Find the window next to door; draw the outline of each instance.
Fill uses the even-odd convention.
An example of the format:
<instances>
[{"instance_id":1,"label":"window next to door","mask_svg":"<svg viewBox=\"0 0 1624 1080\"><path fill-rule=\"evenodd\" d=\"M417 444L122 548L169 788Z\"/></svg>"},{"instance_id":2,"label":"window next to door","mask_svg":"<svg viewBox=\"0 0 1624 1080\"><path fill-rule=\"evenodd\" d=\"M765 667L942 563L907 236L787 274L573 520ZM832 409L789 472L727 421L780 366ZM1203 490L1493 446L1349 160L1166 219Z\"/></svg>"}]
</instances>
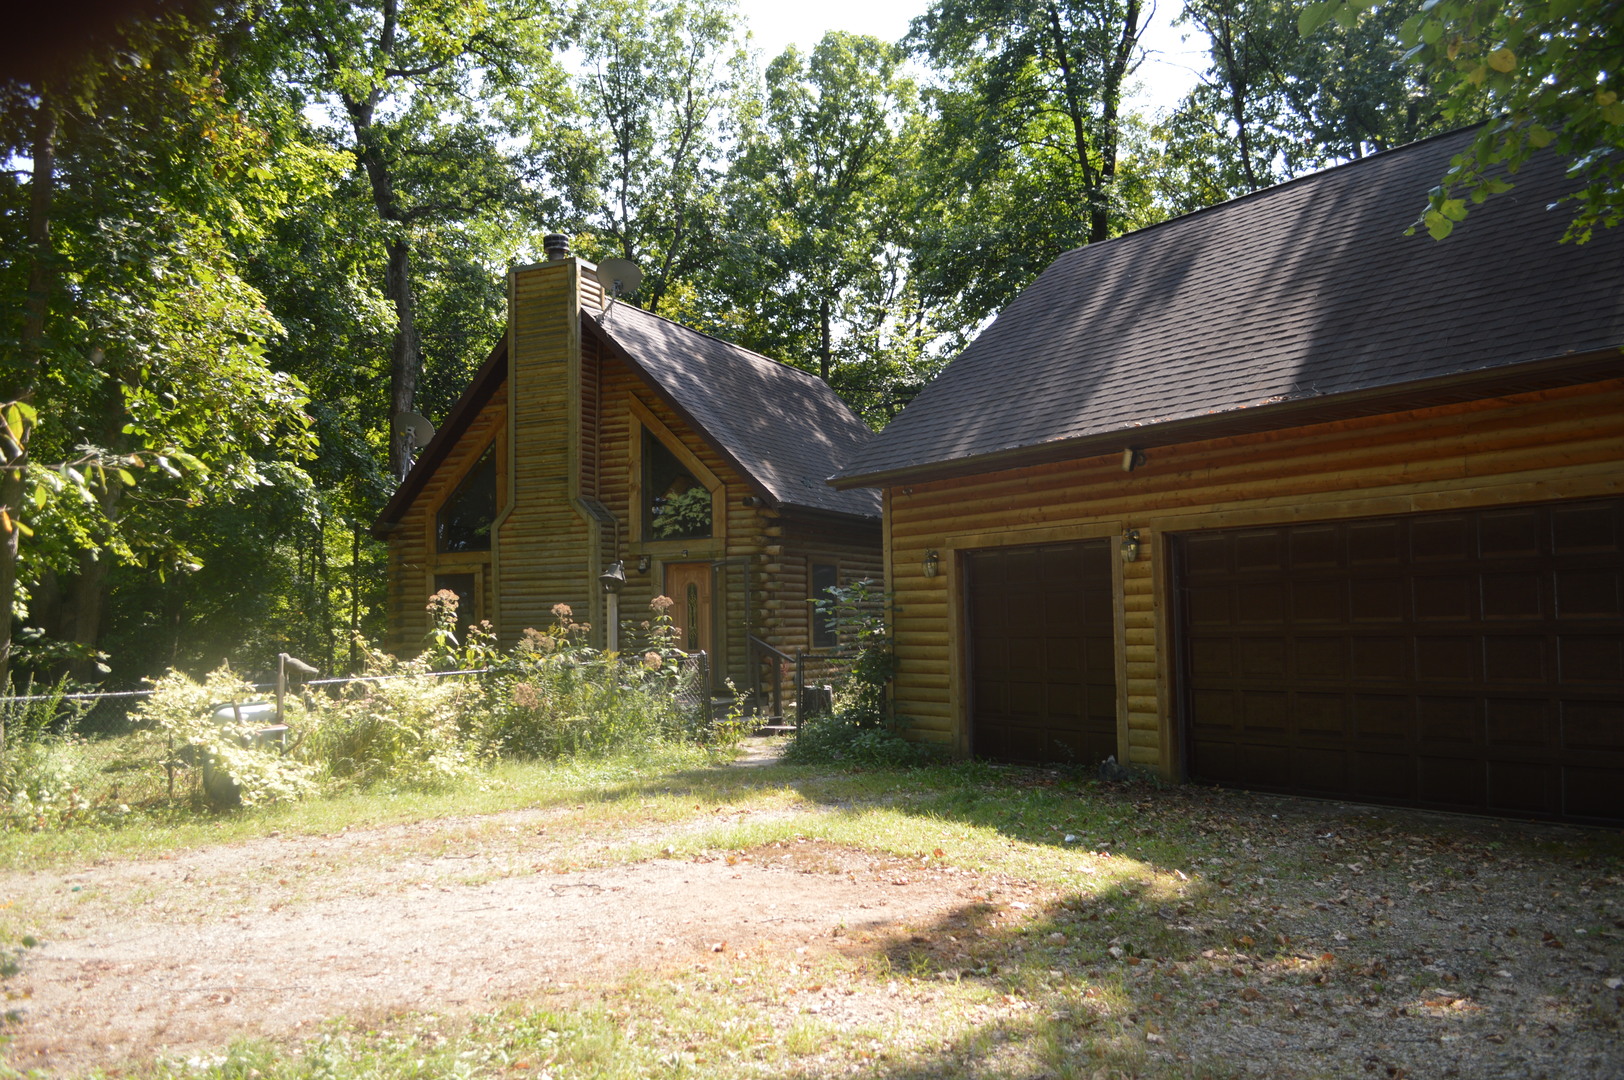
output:
<instances>
[{"instance_id":1,"label":"window next to door","mask_svg":"<svg viewBox=\"0 0 1624 1080\"><path fill-rule=\"evenodd\" d=\"M838 585L838 568L837 564L813 562L810 568L810 596L811 644L813 648L832 648L838 646L838 640L833 613L820 608L816 601L828 599L832 596L831 591Z\"/></svg>"}]
</instances>

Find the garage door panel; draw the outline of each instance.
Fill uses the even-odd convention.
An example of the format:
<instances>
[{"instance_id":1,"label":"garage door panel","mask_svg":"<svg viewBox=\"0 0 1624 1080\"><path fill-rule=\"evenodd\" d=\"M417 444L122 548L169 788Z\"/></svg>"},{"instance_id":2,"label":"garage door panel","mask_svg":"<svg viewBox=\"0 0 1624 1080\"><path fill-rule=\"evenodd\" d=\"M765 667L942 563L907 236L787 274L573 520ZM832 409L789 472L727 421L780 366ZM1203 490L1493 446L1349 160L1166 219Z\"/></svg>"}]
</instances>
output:
<instances>
[{"instance_id":1,"label":"garage door panel","mask_svg":"<svg viewBox=\"0 0 1624 1080\"><path fill-rule=\"evenodd\" d=\"M1564 619L1617 619L1624 611L1620 598L1620 571L1602 568L1587 568L1557 573L1556 581L1556 598L1558 613Z\"/></svg>"},{"instance_id":2,"label":"garage door panel","mask_svg":"<svg viewBox=\"0 0 1624 1080\"><path fill-rule=\"evenodd\" d=\"M1462 753L1480 756L1485 745L1484 725L1481 704L1476 698L1438 698L1424 697L1417 700L1417 730L1419 741L1426 747L1435 747L1439 744L1456 744Z\"/></svg>"},{"instance_id":3,"label":"garage door panel","mask_svg":"<svg viewBox=\"0 0 1624 1080\"><path fill-rule=\"evenodd\" d=\"M1499 559L1527 560L1540 556L1545 548L1545 516L1541 510L1534 508L1515 508L1504 510L1488 511L1481 514L1479 520L1479 555L1486 560Z\"/></svg>"},{"instance_id":4,"label":"garage door panel","mask_svg":"<svg viewBox=\"0 0 1624 1080\"><path fill-rule=\"evenodd\" d=\"M1412 561L1418 564L1446 562L1461 562L1475 556L1475 524L1466 515L1439 515L1410 519L1410 552Z\"/></svg>"},{"instance_id":5,"label":"garage door panel","mask_svg":"<svg viewBox=\"0 0 1624 1080\"><path fill-rule=\"evenodd\" d=\"M1396 753L1381 753L1364 750L1355 750L1349 754L1349 777L1350 793L1360 798L1399 801L1413 801L1417 791L1417 763L1411 755Z\"/></svg>"},{"instance_id":6,"label":"garage door panel","mask_svg":"<svg viewBox=\"0 0 1624 1080\"><path fill-rule=\"evenodd\" d=\"M1240 672L1243 676L1258 677L1277 677L1286 674L1287 642L1282 638L1266 638L1246 637L1236 643Z\"/></svg>"},{"instance_id":7,"label":"garage door panel","mask_svg":"<svg viewBox=\"0 0 1624 1080\"><path fill-rule=\"evenodd\" d=\"M1480 640L1474 637L1464 636L1440 637L1426 636L1415 639L1416 679L1420 682L1479 682L1482 677Z\"/></svg>"},{"instance_id":8,"label":"garage door panel","mask_svg":"<svg viewBox=\"0 0 1624 1080\"><path fill-rule=\"evenodd\" d=\"M1624 697L1613 700L1564 702L1562 711L1561 746L1563 750L1586 754L1595 753L1624 755ZM1615 761L1615 765L1624 763Z\"/></svg>"},{"instance_id":9,"label":"garage door panel","mask_svg":"<svg viewBox=\"0 0 1624 1080\"><path fill-rule=\"evenodd\" d=\"M1260 531L1243 531L1236 536L1233 557L1235 568L1238 573L1261 571L1283 571L1286 565L1286 538L1276 530Z\"/></svg>"},{"instance_id":10,"label":"garage door panel","mask_svg":"<svg viewBox=\"0 0 1624 1080\"><path fill-rule=\"evenodd\" d=\"M1488 765L1488 808L1497 812L1525 814L1546 813L1549 807L1560 806L1562 802L1558 770L1555 765L1518 761L1489 760Z\"/></svg>"},{"instance_id":11,"label":"garage door panel","mask_svg":"<svg viewBox=\"0 0 1624 1080\"><path fill-rule=\"evenodd\" d=\"M1520 572L1503 572L1484 574L1481 578L1482 615L1485 620L1528 620L1541 618L1545 608L1541 575L1531 570Z\"/></svg>"},{"instance_id":12,"label":"garage door panel","mask_svg":"<svg viewBox=\"0 0 1624 1080\"><path fill-rule=\"evenodd\" d=\"M972 751L980 756L1013 761L1073 761L1090 764L1116 752L1114 614L1110 541L1102 539L1080 543L972 551L965 556L971 694L970 734Z\"/></svg>"},{"instance_id":13,"label":"garage door panel","mask_svg":"<svg viewBox=\"0 0 1624 1080\"><path fill-rule=\"evenodd\" d=\"M1409 605L1409 588L1406 580L1402 578L1377 577L1356 579L1350 599L1353 621L1357 623L1400 623L1408 619Z\"/></svg>"},{"instance_id":14,"label":"garage door panel","mask_svg":"<svg viewBox=\"0 0 1624 1080\"><path fill-rule=\"evenodd\" d=\"M1243 625L1250 623L1255 624L1276 625L1281 621L1285 611L1285 589L1280 583L1260 583L1253 587L1238 591L1234 603L1236 621Z\"/></svg>"},{"instance_id":15,"label":"garage door panel","mask_svg":"<svg viewBox=\"0 0 1624 1080\"><path fill-rule=\"evenodd\" d=\"M1618 555L1621 545L1621 521L1624 511L1618 504L1591 503L1557 507L1552 511L1551 520L1554 552L1560 555L1580 555L1585 554Z\"/></svg>"},{"instance_id":16,"label":"garage door panel","mask_svg":"<svg viewBox=\"0 0 1624 1080\"><path fill-rule=\"evenodd\" d=\"M1423 756L1419 758L1418 782L1420 790L1428 793L1428 800L1440 805L1457 808L1483 807L1487 802L1488 784L1486 765L1480 758Z\"/></svg>"},{"instance_id":17,"label":"garage door panel","mask_svg":"<svg viewBox=\"0 0 1624 1080\"><path fill-rule=\"evenodd\" d=\"M1574 684L1589 682L1614 685L1624 685L1624 639L1574 634L1560 636L1557 640L1558 661L1561 680L1565 683Z\"/></svg>"},{"instance_id":18,"label":"garage door panel","mask_svg":"<svg viewBox=\"0 0 1624 1080\"><path fill-rule=\"evenodd\" d=\"M1293 695L1292 712L1299 737L1304 740L1330 740L1339 746L1347 735L1349 728L1349 702L1345 694L1320 694L1308 692L1299 692Z\"/></svg>"},{"instance_id":19,"label":"garage door panel","mask_svg":"<svg viewBox=\"0 0 1624 1080\"><path fill-rule=\"evenodd\" d=\"M1292 584L1290 591L1291 597L1291 616L1294 623L1299 626L1319 622L1343 625L1349 620L1348 590L1346 583L1338 581L1311 581Z\"/></svg>"},{"instance_id":20,"label":"garage door panel","mask_svg":"<svg viewBox=\"0 0 1624 1080\"><path fill-rule=\"evenodd\" d=\"M1408 696L1359 694L1353 697L1353 738L1361 743L1408 742L1414 729L1413 701Z\"/></svg>"},{"instance_id":21,"label":"garage door panel","mask_svg":"<svg viewBox=\"0 0 1624 1080\"><path fill-rule=\"evenodd\" d=\"M1190 774L1196 779L1470 810L1618 822L1624 819L1624 499L1418 514L1371 520L1215 531L1172 538L1178 590L1176 619ZM1296 763L1282 775L1277 766L1282 753ZM1199 547L1199 565L1185 556Z\"/></svg>"},{"instance_id":22,"label":"garage door panel","mask_svg":"<svg viewBox=\"0 0 1624 1080\"><path fill-rule=\"evenodd\" d=\"M1555 747L1555 728L1546 700L1493 699L1486 702L1486 740L1490 751L1504 750L1533 751Z\"/></svg>"},{"instance_id":23,"label":"garage door panel","mask_svg":"<svg viewBox=\"0 0 1624 1080\"><path fill-rule=\"evenodd\" d=\"M1582 818L1605 819L1617 817L1620 794L1618 769L1570 767L1564 770L1564 788L1563 793L1564 811L1567 816Z\"/></svg>"},{"instance_id":24,"label":"garage door panel","mask_svg":"<svg viewBox=\"0 0 1624 1080\"><path fill-rule=\"evenodd\" d=\"M1409 682L1413 675L1411 642L1401 638L1360 635L1351 641L1352 674L1358 680Z\"/></svg>"},{"instance_id":25,"label":"garage door panel","mask_svg":"<svg viewBox=\"0 0 1624 1080\"><path fill-rule=\"evenodd\" d=\"M1550 669L1547 638L1528 635L1520 636L1504 634L1495 634L1484 637L1485 678L1487 682L1497 684L1528 684L1543 685L1548 682Z\"/></svg>"},{"instance_id":26,"label":"garage door panel","mask_svg":"<svg viewBox=\"0 0 1624 1080\"><path fill-rule=\"evenodd\" d=\"M1413 583L1414 616L1419 621L1463 621L1477 619L1479 606L1476 601L1477 579L1464 575L1416 577Z\"/></svg>"}]
</instances>

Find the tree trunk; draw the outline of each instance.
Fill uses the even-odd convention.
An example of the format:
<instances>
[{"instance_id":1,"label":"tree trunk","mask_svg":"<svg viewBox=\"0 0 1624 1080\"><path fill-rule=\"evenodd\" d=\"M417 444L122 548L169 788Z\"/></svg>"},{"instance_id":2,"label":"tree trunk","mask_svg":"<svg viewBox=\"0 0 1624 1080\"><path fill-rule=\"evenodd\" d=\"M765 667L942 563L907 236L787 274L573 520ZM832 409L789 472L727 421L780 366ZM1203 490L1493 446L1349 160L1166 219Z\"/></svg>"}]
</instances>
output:
<instances>
[{"instance_id":1,"label":"tree trunk","mask_svg":"<svg viewBox=\"0 0 1624 1080\"><path fill-rule=\"evenodd\" d=\"M29 208L29 279L20 349L20 363L13 382L4 387L3 400L33 402L43 363L46 319L54 275L54 256L50 244L51 207L55 183L55 145L59 123L54 99L48 87L41 86L32 141L33 170ZM6 447L4 475L0 480L0 505L11 519L0 533L0 602L5 605L0 614L0 692L9 687L12 640L12 608L16 595L20 534L15 521L21 516L24 497L24 471L31 428L25 424L23 431L15 432L16 444Z\"/></svg>"},{"instance_id":2,"label":"tree trunk","mask_svg":"<svg viewBox=\"0 0 1624 1080\"><path fill-rule=\"evenodd\" d=\"M389 424L393 425L394 418L412 410L415 400L415 391L421 368L421 345L415 325L415 300L410 277L410 243L402 237L389 243L385 293L393 302L397 319L391 359ZM389 463L391 474L403 480L411 465L407 432L391 430Z\"/></svg>"}]
</instances>

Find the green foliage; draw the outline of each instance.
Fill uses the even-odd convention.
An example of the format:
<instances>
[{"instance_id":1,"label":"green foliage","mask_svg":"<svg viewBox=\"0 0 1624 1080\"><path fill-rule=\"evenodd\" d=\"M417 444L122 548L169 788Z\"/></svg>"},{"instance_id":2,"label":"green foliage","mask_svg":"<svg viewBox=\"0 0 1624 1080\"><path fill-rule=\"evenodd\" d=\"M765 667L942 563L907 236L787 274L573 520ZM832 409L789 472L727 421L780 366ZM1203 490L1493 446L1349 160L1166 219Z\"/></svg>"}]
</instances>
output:
<instances>
[{"instance_id":1,"label":"green foliage","mask_svg":"<svg viewBox=\"0 0 1624 1080\"><path fill-rule=\"evenodd\" d=\"M885 599L867 580L830 589L828 595L815 601L820 615L830 620L851 661L836 681L834 713L804 719L785 753L785 760L794 763L845 763L876 767L911 767L940 761L944 755L939 747L905 738L906 721L892 715L889 697L890 683L895 670L895 658L885 618Z\"/></svg>"},{"instance_id":2,"label":"green foliage","mask_svg":"<svg viewBox=\"0 0 1624 1080\"><path fill-rule=\"evenodd\" d=\"M1441 100L1444 117L1457 125L1477 118L1484 110L1497 117L1482 128L1470 148L1456 158L1429 195L1419 223L1437 240L1447 237L1475 204L1512 189L1511 176L1536 153L1551 151L1569 158L1570 189L1563 198L1574 211L1565 239L1583 243L1597 227L1611 227L1624 219L1624 4L1615 0L1430 0L1418 6L1397 5L1407 16L1397 35L1407 58L1426 75ZM1299 24L1305 35L1330 25L1355 26L1376 0L1319 0L1304 7Z\"/></svg>"},{"instance_id":3,"label":"green foliage","mask_svg":"<svg viewBox=\"0 0 1624 1080\"><path fill-rule=\"evenodd\" d=\"M172 774L184 770L213 770L228 782L210 793L219 798L219 791L235 791L225 802L249 806L301 799L315 790L315 767L283 752L280 743L266 743L255 737L264 724L247 718L218 723L213 712L219 706L232 703L241 704L262 700L261 694L223 665L200 683L175 670L154 681L152 694L135 710L135 716L159 746L162 764ZM296 705L290 712L290 718L299 712Z\"/></svg>"},{"instance_id":4,"label":"green foliage","mask_svg":"<svg viewBox=\"0 0 1624 1080\"><path fill-rule=\"evenodd\" d=\"M584 61L580 90L584 129L595 134L589 155L591 183L575 195L587 231L578 244L587 257L617 256L639 262L645 274L637 300L651 312L679 308L692 289L689 279L715 259L720 225L726 214L719 185L726 138L737 119L749 61L734 26L736 10L730 0L631 0L585 7L579 42Z\"/></svg>"},{"instance_id":5,"label":"green foliage","mask_svg":"<svg viewBox=\"0 0 1624 1080\"><path fill-rule=\"evenodd\" d=\"M945 751L938 745L909 739L894 726L860 727L843 714L836 713L808 718L785 749L781 759L788 764L843 764L874 768L910 768L938 764L946 759Z\"/></svg>"}]
</instances>

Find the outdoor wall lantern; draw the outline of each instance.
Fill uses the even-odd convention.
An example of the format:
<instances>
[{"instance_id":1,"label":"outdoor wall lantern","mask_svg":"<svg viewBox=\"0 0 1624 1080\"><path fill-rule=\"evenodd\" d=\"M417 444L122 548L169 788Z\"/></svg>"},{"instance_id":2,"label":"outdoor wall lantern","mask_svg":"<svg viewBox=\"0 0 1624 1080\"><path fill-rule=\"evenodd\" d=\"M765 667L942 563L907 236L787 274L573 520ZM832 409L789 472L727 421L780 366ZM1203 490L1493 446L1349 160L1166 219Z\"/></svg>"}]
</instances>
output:
<instances>
[{"instance_id":1,"label":"outdoor wall lantern","mask_svg":"<svg viewBox=\"0 0 1624 1080\"><path fill-rule=\"evenodd\" d=\"M618 600L626 579L623 562L617 559L599 577L599 581L607 595L606 648L611 653L618 652L618 629L619 623Z\"/></svg>"},{"instance_id":2,"label":"outdoor wall lantern","mask_svg":"<svg viewBox=\"0 0 1624 1080\"><path fill-rule=\"evenodd\" d=\"M637 570L641 573L647 573L651 567L651 556L644 554L639 556L637 563Z\"/></svg>"},{"instance_id":3,"label":"outdoor wall lantern","mask_svg":"<svg viewBox=\"0 0 1624 1080\"><path fill-rule=\"evenodd\" d=\"M1138 529L1130 529L1125 532L1120 543L1120 550L1122 558L1125 563L1131 563L1137 561L1140 549L1140 535Z\"/></svg>"},{"instance_id":4,"label":"outdoor wall lantern","mask_svg":"<svg viewBox=\"0 0 1624 1080\"><path fill-rule=\"evenodd\" d=\"M922 572L926 578L935 578L939 571L939 553L934 549L930 549L926 553L922 562Z\"/></svg>"}]
</instances>

